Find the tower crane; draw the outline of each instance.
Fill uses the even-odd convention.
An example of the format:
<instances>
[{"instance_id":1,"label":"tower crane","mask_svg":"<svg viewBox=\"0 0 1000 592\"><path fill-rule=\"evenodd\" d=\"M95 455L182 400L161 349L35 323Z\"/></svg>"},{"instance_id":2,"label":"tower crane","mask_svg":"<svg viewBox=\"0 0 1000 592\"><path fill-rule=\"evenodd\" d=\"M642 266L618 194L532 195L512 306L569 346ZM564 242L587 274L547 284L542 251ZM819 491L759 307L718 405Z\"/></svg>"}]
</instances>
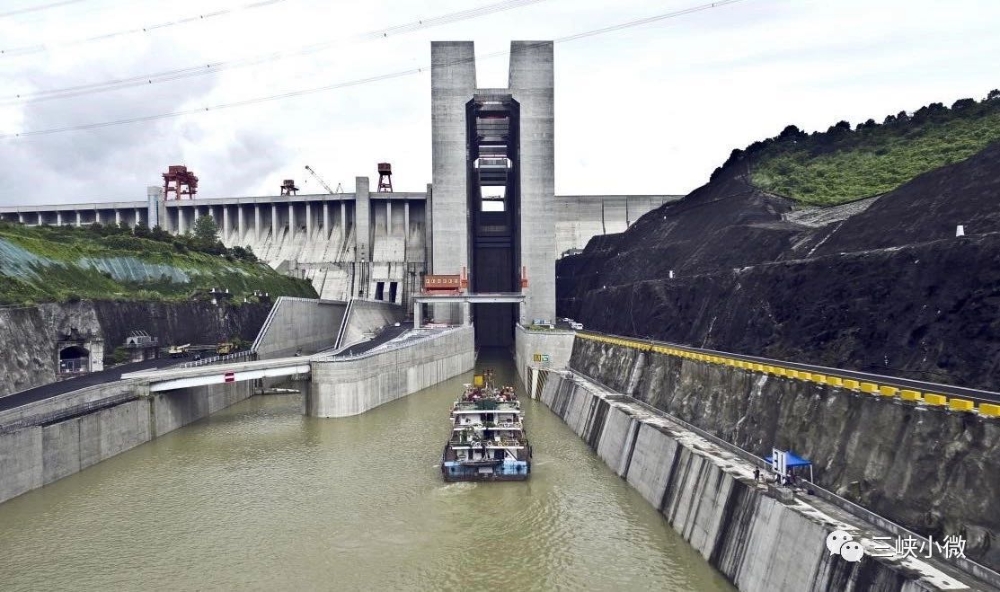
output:
<instances>
[{"instance_id":1,"label":"tower crane","mask_svg":"<svg viewBox=\"0 0 1000 592\"><path fill-rule=\"evenodd\" d=\"M342 184L338 183L337 189L335 192L309 165L305 165L305 170L309 172L322 186L328 193L333 194L339 194L343 193L343 189Z\"/></svg>"}]
</instances>

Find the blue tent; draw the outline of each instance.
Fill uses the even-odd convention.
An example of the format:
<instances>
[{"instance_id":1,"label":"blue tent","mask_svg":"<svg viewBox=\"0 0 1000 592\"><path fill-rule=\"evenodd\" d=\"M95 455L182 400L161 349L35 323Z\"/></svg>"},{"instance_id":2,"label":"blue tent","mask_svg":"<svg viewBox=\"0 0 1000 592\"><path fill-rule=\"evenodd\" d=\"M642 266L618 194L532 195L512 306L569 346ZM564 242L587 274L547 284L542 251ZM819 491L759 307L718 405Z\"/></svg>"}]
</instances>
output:
<instances>
[{"instance_id":1,"label":"blue tent","mask_svg":"<svg viewBox=\"0 0 1000 592\"><path fill-rule=\"evenodd\" d=\"M808 466L810 469L810 482L814 481L813 480L812 465L811 461L802 458L796 455L791 451L786 451L786 467L789 468L804 467ZM773 466L774 462L773 455L769 455L763 460Z\"/></svg>"}]
</instances>

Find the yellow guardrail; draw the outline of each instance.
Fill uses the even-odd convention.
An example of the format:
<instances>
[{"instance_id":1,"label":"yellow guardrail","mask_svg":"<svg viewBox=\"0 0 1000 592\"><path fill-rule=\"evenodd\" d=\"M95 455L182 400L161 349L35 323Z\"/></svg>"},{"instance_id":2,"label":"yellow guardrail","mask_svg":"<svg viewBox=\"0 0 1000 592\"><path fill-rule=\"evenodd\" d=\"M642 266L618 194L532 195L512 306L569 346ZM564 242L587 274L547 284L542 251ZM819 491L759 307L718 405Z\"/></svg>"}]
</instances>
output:
<instances>
[{"instance_id":1,"label":"yellow guardrail","mask_svg":"<svg viewBox=\"0 0 1000 592\"><path fill-rule=\"evenodd\" d=\"M948 402L948 398L944 396L939 394L925 393L923 397L924 402L928 405L935 406L945 406Z\"/></svg>"},{"instance_id":2,"label":"yellow guardrail","mask_svg":"<svg viewBox=\"0 0 1000 592\"><path fill-rule=\"evenodd\" d=\"M939 407L958 412L973 412L985 417L1000 418L1000 404L982 403L956 397L950 398L941 394L929 393L843 377L816 373L769 364L763 364L730 357L723 355L712 355L669 346L653 344L645 341L578 332L577 337L586 340L705 363L725 366L792 380L805 381L857 393L868 394L890 398L897 398L903 401L921 405Z\"/></svg>"}]
</instances>

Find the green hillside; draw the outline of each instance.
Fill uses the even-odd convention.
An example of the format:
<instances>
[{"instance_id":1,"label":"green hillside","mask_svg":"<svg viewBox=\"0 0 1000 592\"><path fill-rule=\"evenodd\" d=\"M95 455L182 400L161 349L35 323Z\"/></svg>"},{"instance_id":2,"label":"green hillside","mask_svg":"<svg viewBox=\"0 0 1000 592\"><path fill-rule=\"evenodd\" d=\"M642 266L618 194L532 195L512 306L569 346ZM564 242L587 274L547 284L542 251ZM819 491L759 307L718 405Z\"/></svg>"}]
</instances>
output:
<instances>
[{"instance_id":1,"label":"green hillside","mask_svg":"<svg viewBox=\"0 0 1000 592\"><path fill-rule=\"evenodd\" d=\"M318 297L309 281L281 275L256 258L250 251L240 248L226 249L217 241L187 236L174 237L157 228L152 230L141 227L134 230L119 226L61 227L28 227L0 221L0 304L24 304L81 299L160 300L185 300L212 297L205 294L212 289L228 289L234 296L231 302L238 304L258 290L269 294L272 299L282 296Z\"/></svg>"},{"instance_id":2,"label":"green hillside","mask_svg":"<svg viewBox=\"0 0 1000 592\"><path fill-rule=\"evenodd\" d=\"M790 125L778 136L750 145L745 151L735 150L727 163L748 160L752 183L762 190L814 205L833 205L889 191L925 172L965 159L994 142L1000 141L1000 91L994 90L984 100L962 99L949 108L940 103L931 104L911 114L889 115L880 124L871 119L852 128L848 122L841 122L824 132L807 134Z\"/></svg>"}]
</instances>

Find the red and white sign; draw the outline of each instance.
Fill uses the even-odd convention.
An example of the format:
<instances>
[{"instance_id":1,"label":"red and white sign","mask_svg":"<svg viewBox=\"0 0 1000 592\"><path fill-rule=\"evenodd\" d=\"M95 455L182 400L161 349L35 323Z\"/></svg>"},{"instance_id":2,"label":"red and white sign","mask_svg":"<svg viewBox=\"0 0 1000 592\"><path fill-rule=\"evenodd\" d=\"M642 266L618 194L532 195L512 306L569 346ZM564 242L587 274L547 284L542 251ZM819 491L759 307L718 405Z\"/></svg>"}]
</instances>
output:
<instances>
[{"instance_id":1,"label":"red and white sign","mask_svg":"<svg viewBox=\"0 0 1000 592\"><path fill-rule=\"evenodd\" d=\"M235 374L232 372L227 372L224 376L224 382L226 383L230 383L235 382Z\"/></svg>"}]
</instances>

